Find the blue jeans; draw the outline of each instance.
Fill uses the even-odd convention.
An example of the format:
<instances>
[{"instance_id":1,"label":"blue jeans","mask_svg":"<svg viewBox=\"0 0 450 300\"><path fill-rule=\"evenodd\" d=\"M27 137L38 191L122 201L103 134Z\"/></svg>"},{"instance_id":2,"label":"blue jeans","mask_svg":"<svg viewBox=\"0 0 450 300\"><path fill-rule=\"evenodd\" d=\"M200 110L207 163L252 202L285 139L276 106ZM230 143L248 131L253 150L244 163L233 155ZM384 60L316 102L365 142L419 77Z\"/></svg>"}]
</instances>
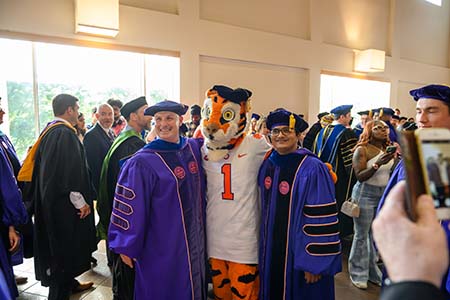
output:
<instances>
[{"instance_id":1,"label":"blue jeans","mask_svg":"<svg viewBox=\"0 0 450 300\"><path fill-rule=\"evenodd\" d=\"M375 283L381 283L382 279L382 274L376 263L377 255L373 242L371 227L379 201L384 191L385 187L380 187L359 182L357 182L353 188L352 195L352 199L359 204L360 210L360 216L357 218L353 218L354 224L354 235L348 263L348 268L351 279L357 282L366 282L369 280Z\"/></svg>"}]
</instances>

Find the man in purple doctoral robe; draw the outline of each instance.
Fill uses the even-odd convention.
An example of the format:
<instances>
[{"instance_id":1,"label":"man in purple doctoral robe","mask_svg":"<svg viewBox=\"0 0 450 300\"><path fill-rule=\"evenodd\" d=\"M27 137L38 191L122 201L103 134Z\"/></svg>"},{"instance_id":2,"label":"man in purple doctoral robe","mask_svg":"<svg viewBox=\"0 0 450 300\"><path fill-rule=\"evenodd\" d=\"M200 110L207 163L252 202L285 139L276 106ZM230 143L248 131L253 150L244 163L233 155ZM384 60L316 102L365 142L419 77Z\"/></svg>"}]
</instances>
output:
<instances>
[{"instance_id":1,"label":"man in purple doctoral robe","mask_svg":"<svg viewBox=\"0 0 450 300\"><path fill-rule=\"evenodd\" d=\"M205 259L205 179L201 165L201 140L187 139L179 136L179 128L182 123L182 116L188 107L182 104L167 100L146 108L145 114L153 116L157 138L125 162L120 173L116 188L108 236L110 249L121 256L124 263L135 268L135 299L149 299L206 300Z\"/></svg>"},{"instance_id":2,"label":"man in purple doctoral robe","mask_svg":"<svg viewBox=\"0 0 450 300\"><path fill-rule=\"evenodd\" d=\"M27 219L27 214L24 206L21 197L13 172L8 160L7 156L2 147L0 147L0 216L1 220L0 225L0 270L3 275L9 291L3 291L9 294L9 298L5 299L14 299L18 296L18 292L14 278L10 254L18 249L20 238L16 232L14 226L26 223Z\"/></svg>"},{"instance_id":3,"label":"man in purple doctoral robe","mask_svg":"<svg viewBox=\"0 0 450 300\"><path fill-rule=\"evenodd\" d=\"M325 164L312 153L304 149L297 149L297 140L303 120L296 115L284 110L278 110L268 115L267 126L271 131L271 138L274 150L264 162L259 171L258 179L262 200L262 210L260 238L259 263L261 281L260 300L334 299L334 275L341 271L341 248L335 196L332 178Z\"/></svg>"}]
</instances>

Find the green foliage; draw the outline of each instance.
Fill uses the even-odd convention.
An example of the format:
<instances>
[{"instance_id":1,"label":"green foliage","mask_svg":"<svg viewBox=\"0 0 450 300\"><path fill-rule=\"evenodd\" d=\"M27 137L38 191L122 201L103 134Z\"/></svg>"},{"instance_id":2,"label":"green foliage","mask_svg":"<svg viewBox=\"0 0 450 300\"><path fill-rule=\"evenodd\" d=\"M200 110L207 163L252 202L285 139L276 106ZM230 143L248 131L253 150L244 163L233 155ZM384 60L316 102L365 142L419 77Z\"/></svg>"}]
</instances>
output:
<instances>
[{"instance_id":1,"label":"green foliage","mask_svg":"<svg viewBox=\"0 0 450 300\"><path fill-rule=\"evenodd\" d=\"M38 89L39 101L39 126L40 130L43 130L49 121L50 122L54 118L53 114L52 105L52 99L57 95L63 93L69 94L73 95L79 99L80 110L79 111L84 113L86 117L90 115L89 111L91 110L90 106L95 106L98 104L92 101L91 93L82 86L73 86L54 83L49 84L40 84Z\"/></svg>"},{"instance_id":2,"label":"green foliage","mask_svg":"<svg viewBox=\"0 0 450 300\"><path fill-rule=\"evenodd\" d=\"M75 96L79 99L80 111L84 114L88 125L90 121L92 108L104 103L110 98L114 98L119 99L125 102L136 97L130 90L119 88L112 88L102 91L91 91L82 86L68 85L56 83L51 83L47 84L39 84L38 88L39 116L39 131L42 131L49 122L54 119L52 108L52 99L57 95L61 93L67 93ZM28 82L17 82L7 81L7 88L11 139L17 151L19 157L23 158L29 146L33 145L37 137L35 129L35 113L33 101L33 91L32 84ZM163 99L160 92L156 90L155 95Z\"/></svg>"},{"instance_id":3,"label":"green foliage","mask_svg":"<svg viewBox=\"0 0 450 300\"><path fill-rule=\"evenodd\" d=\"M165 91L161 90L151 90L150 93L150 99L147 99L148 104L151 105L155 104L164 100L168 98L167 94ZM174 100L172 99L167 99L170 100Z\"/></svg>"},{"instance_id":4,"label":"green foliage","mask_svg":"<svg viewBox=\"0 0 450 300\"><path fill-rule=\"evenodd\" d=\"M28 82L7 82L8 105L9 109L10 131L12 141L20 158L23 158L27 150L27 148L33 144L35 139L35 122L33 101L32 84Z\"/></svg>"}]
</instances>

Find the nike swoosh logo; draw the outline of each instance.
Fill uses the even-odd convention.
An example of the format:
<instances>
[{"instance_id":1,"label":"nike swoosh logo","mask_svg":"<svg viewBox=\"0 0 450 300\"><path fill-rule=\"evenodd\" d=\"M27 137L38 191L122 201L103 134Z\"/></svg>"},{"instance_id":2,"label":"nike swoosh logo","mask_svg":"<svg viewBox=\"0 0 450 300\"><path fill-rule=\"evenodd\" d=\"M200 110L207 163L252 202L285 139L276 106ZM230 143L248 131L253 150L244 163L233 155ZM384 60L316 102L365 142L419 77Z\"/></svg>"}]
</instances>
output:
<instances>
[{"instance_id":1,"label":"nike swoosh logo","mask_svg":"<svg viewBox=\"0 0 450 300\"><path fill-rule=\"evenodd\" d=\"M241 158L247 155L247 153L242 153L244 154L238 154L238 158Z\"/></svg>"}]
</instances>

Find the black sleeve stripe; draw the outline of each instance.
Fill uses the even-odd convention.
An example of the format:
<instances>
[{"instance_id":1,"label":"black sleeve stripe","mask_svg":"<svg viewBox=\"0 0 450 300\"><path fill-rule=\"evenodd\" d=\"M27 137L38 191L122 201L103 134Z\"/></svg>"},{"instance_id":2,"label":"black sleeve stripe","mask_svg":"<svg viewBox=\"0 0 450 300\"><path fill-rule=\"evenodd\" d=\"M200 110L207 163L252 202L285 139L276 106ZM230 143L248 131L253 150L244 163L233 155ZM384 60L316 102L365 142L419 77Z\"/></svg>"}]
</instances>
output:
<instances>
[{"instance_id":1,"label":"black sleeve stripe","mask_svg":"<svg viewBox=\"0 0 450 300\"><path fill-rule=\"evenodd\" d=\"M111 218L111 224L112 224L124 230L128 230L130 227L130 226L129 222L125 219L117 215L113 212L112 211Z\"/></svg>"},{"instance_id":2,"label":"black sleeve stripe","mask_svg":"<svg viewBox=\"0 0 450 300\"><path fill-rule=\"evenodd\" d=\"M116 189L115 191L116 195L123 197L125 199L129 200L133 200L136 196L135 192L131 189L126 187L119 184L117 184Z\"/></svg>"},{"instance_id":3,"label":"black sleeve stripe","mask_svg":"<svg viewBox=\"0 0 450 300\"><path fill-rule=\"evenodd\" d=\"M307 245L305 251L309 254L313 256L322 256L335 255L340 253L341 251L341 246L340 241L336 241L338 242L324 243L311 243Z\"/></svg>"},{"instance_id":4,"label":"black sleeve stripe","mask_svg":"<svg viewBox=\"0 0 450 300\"><path fill-rule=\"evenodd\" d=\"M133 212L133 207L120 200L116 198L114 198L113 207L116 210L126 215L131 215Z\"/></svg>"},{"instance_id":5,"label":"black sleeve stripe","mask_svg":"<svg viewBox=\"0 0 450 300\"><path fill-rule=\"evenodd\" d=\"M308 217L313 218L326 217L334 215L337 215L337 209L336 202L331 202L333 203L329 203L320 205L305 205L303 209L303 214Z\"/></svg>"},{"instance_id":6,"label":"black sleeve stripe","mask_svg":"<svg viewBox=\"0 0 450 300\"><path fill-rule=\"evenodd\" d=\"M328 236L335 235L339 234L339 230L338 221L334 221L336 222L321 224L305 224L303 227L303 231L306 235L311 236Z\"/></svg>"}]
</instances>

